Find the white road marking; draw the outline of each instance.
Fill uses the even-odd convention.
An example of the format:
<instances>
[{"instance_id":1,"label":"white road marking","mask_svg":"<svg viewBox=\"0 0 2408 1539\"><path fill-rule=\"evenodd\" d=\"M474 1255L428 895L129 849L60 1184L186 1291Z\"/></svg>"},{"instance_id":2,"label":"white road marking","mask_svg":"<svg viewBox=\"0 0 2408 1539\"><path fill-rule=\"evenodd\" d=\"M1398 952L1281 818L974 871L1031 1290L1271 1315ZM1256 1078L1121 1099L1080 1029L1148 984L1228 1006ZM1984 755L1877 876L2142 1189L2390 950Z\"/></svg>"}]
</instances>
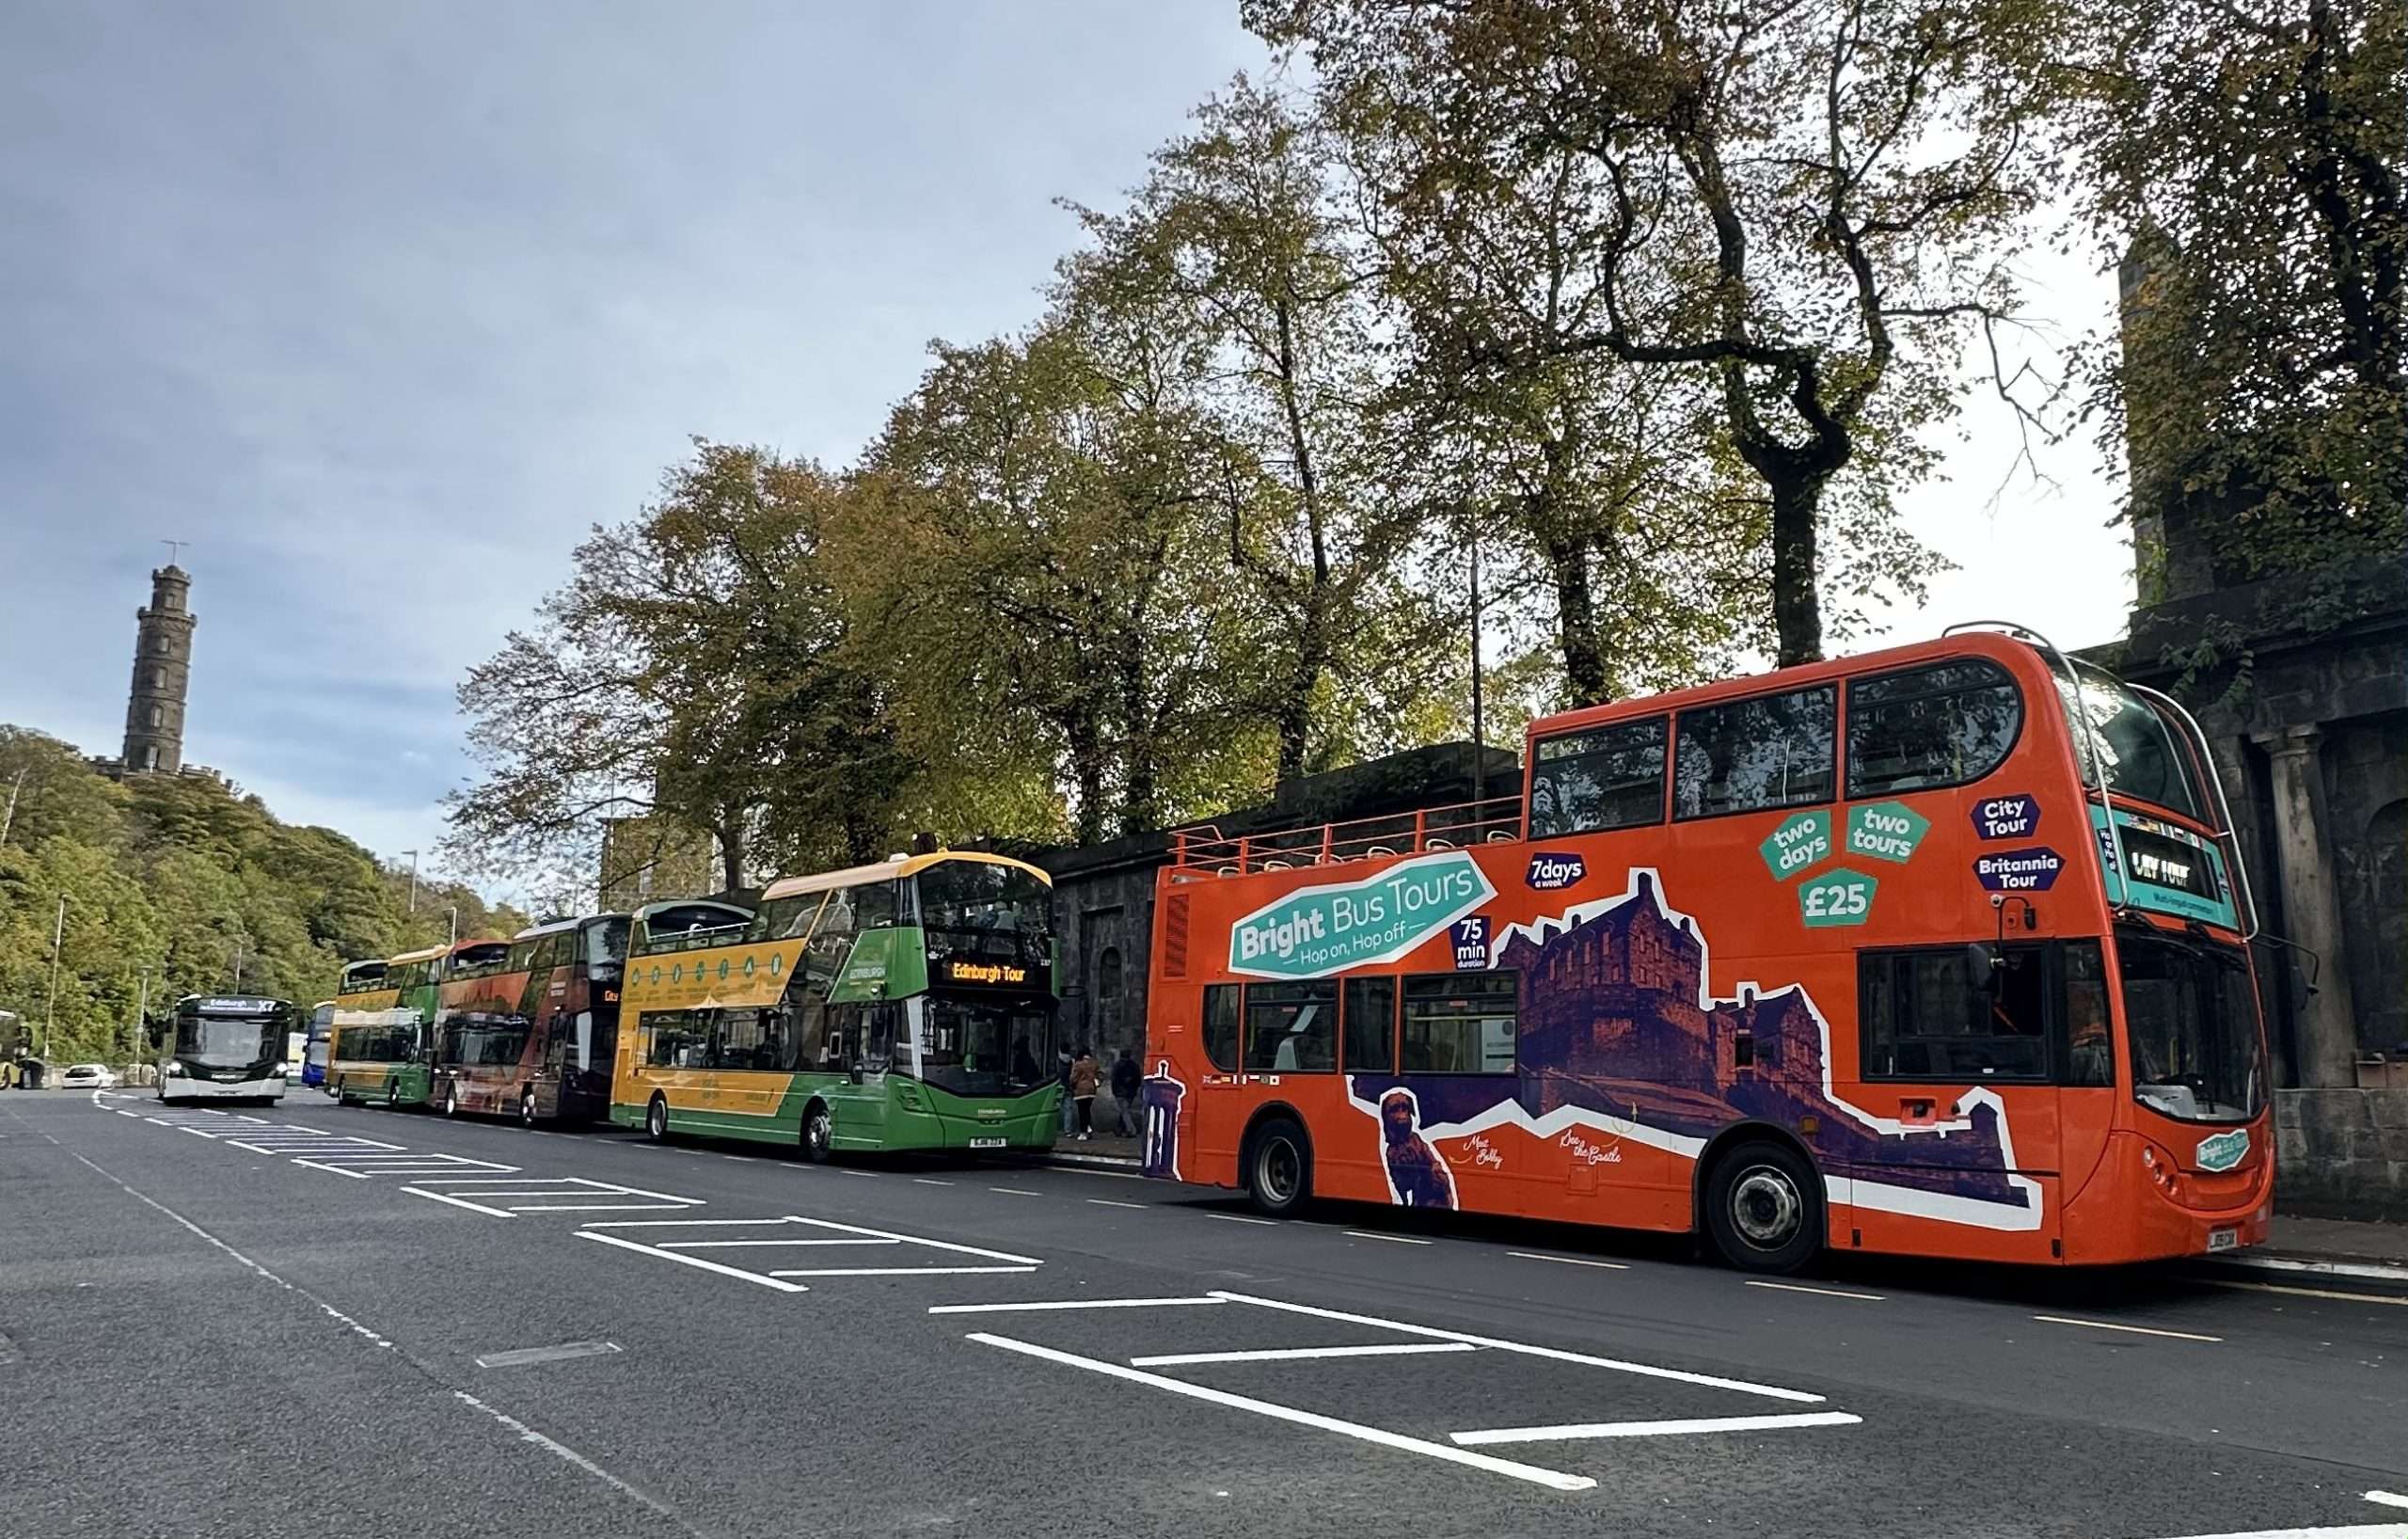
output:
<instances>
[{"instance_id":1,"label":"white road marking","mask_svg":"<svg viewBox=\"0 0 2408 1539\"><path fill-rule=\"evenodd\" d=\"M1745 1285L1762 1288L1865 1301L1886 1301L1884 1295L1761 1279L1748 1279Z\"/></svg>"},{"instance_id":2,"label":"white road marking","mask_svg":"<svg viewBox=\"0 0 2408 1539\"><path fill-rule=\"evenodd\" d=\"M1230 1300L1218 1296L1165 1296L1167 1297L1038 1301L928 1306L927 1313L934 1314L1067 1310L1222 1305Z\"/></svg>"},{"instance_id":3,"label":"white road marking","mask_svg":"<svg viewBox=\"0 0 2408 1539\"><path fill-rule=\"evenodd\" d=\"M324 1170L356 1179L366 1180L369 1176L364 1172L350 1170L334 1166L325 1165L307 1159L295 1159L291 1163Z\"/></svg>"},{"instance_id":4,"label":"white road marking","mask_svg":"<svg viewBox=\"0 0 2408 1539\"><path fill-rule=\"evenodd\" d=\"M1244 1215L1212 1213L1203 1214L1208 1218L1223 1221L1269 1226L1275 1226L1278 1221L1265 1218Z\"/></svg>"},{"instance_id":5,"label":"white road marking","mask_svg":"<svg viewBox=\"0 0 2408 1539\"><path fill-rule=\"evenodd\" d=\"M879 1175L879 1172L845 1167L839 1167L839 1173L848 1175L873 1179Z\"/></svg>"},{"instance_id":6,"label":"white road marking","mask_svg":"<svg viewBox=\"0 0 2408 1539\"><path fill-rule=\"evenodd\" d=\"M1351 1237L1412 1245L1425 1245L1433 1244L1432 1240L1370 1231L1341 1231Z\"/></svg>"},{"instance_id":7,"label":"white road marking","mask_svg":"<svg viewBox=\"0 0 2408 1539\"><path fill-rule=\"evenodd\" d=\"M1632 1268L1626 1263L1527 1252L1508 1251L1510 1257L1603 1269L1627 1270Z\"/></svg>"},{"instance_id":8,"label":"white road marking","mask_svg":"<svg viewBox=\"0 0 2408 1539\"><path fill-rule=\"evenodd\" d=\"M625 1221L593 1221L579 1227L588 1230L664 1227L752 1227L793 1223L801 1221L788 1214L774 1217L737 1219L722 1218Z\"/></svg>"},{"instance_id":9,"label":"white road marking","mask_svg":"<svg viewBox=\"0 0 2408 1539\"><path fill-rule=\"evenodd\" d=\"M1595 1480L1505 1460L1218 1389L984 1332L973 1332L967 1339L983 1344L1158 1388L1175 1394L1333 1433L1383 1446L1478 1468L1564 1491L1592 1489Z\"/></svg>"},{"instance_id":10,"label":"white road marking","mask_svg":"<svg viewBox=\"0 0 2408 1539\"><path fill-rule=\"evenodd\" d=\"M2213 1343L2223 1341L2223 1337L2068 1317L2034 1315L2036 1321L2120 1332Z\"/></svg>"},{"instance_id":11,"label":"white road marking","mask_svg":"<svg viewBox=\"0 0 2408 1539\"><path fill-rule=\"evenodd\" d=\"M2408 1307L2408 1296L2389 1296L2352 1292L2237 1280L2203 1279L2217 1287L2399 1307Z\"/></svg>"},{"instance_id":12,"label":"white road marking","mask_svg":"<svg viewBox=\"0 0 2408 1539\"><path fill-rule=\"evenodd\" d=\"M914 1183L927 1184L937 1186L952 1186L954 1182L947 1181L930 1178L913 1178Z\"/></svg>"},{"instance_id":13,"label":"white road marking","mask_svg":"<svg viewBox=\"0 0 2408 1539\"><path fill-rule=\"evenodd\" d=\"M2209 1535L2186 1536L2186 1539L2408 1539L2408 1524L2375 1524L2254 1531Z\"/></svg>"},{"instance_id":14,"label":"white road marking","mask_svg":"<svg viewBox=\"0 0 2408 1539\"><path fill-rule=\"evenodd\" d=\"M647 1245L613 1235L594 1232L589 1228L576 1230L576 1237L639 1252L721 1275L752 1282L783 1292L799 1293L809 1291L807 1286L719 1263L705 1259Z\"/></svg>"},{"instance_id":15,"label":"white road marking","mask_svg":"<svg viewBox=\"0 0 2408 1539\"><path fill-rule=\"evenodd\" d=\"M1681 1371L1370 1316L1216 1290L1213 1296L1234 1302L1391 1330L1428 1338L1465 1341L1471 1344L1653 1377L1806 1404L1822 1404L1825 1396L1745 1381Z\"/></svg>"},{"instance_id":16,"label":"white road marking","mask_svg":"<svg viewBox=\"0 0 2408 1539\"><path fill-rule=\"evenodd\" d=\"M553 1346L510 1350L474 1358L477 1367L488 1369L562 1360L584 1357L618 1354L623 1350L616 1342L605 1341L564 1343Z\"/></svg>"},{"instance_id":17,"label":"white road marking","mask_svg":"<svg viewBox=\"0 0 2408 1539\"><path fill-rule=\"evenodd\" d=\"M989 1191L1004 1195L1040 1197L1045 1194L1025 1189L998 1187L990 1186Z\"/></svg>"},{"instance_id":18,"label":"white road marking","mask_svg":"<svg viewBox=\"0 0 2408 1539\"><path fill-rule=\"evenodd\" d=\"M848 1233L871 1236L995 1261L1033 1266L1042 1264L1041 1259L906 1234L816 1218L792 1215L797 1222Z\"/></svg>"},{"instance_id":19,"label":"white road marking","mask_svg":"<svg viewBox=\"0 0 2408 1539\"><path fill-rule=\"evenodd\" d=\"M897 1240L851 1237L845 1238L799 1237L787 1238L685 1241L665 1241L660 1243L661 1248L679 1249L765 1247L887 1245L901 1244Z\"/></svg>"},{"instance_id":20,"label":"white road marking","mask_svg":"<svg viewBox=\"0 0 2408 1539\"><path fill-rule=\"evenodd\" d=\"M453 1195L423 1189L416 1186L404 1185L401 1189L404 1194L413 1195L497 1217L506 1219L515 1217L514 1214L507 1210L487 1207Z\"/></svg>"},{"instance_id":21,"label":"white road marking","mask_svg":"<svg viewBox=\"0 0 2408 1539\"><path fill-rule=\"evenodd\" d=\"M630 1203L530 1204L519 1204L512 1210L518 1213L549 1212L640 1211L658 1211L663 1204L656 1202Z\"/></svg>"},{"instance_id":22,"label":"white road marking","mask_svg":"<svg viewBox=\"0 0 2408 1539\"><path fill-rule=\"evenodd\" d=\"M1798 1427L1861 1424L1860 1416L1837 1411L1790 1414L1574 1424L1494 1429L1451 1433L1450 1439L1458 1445L1469 1446L1637 1436L1692 1435Z\"/></svg>"},{"instance_id":23,"label":"white road marking","mask_svg":"<svg viewBox=\"0 0 2408 1539\"><path fill-rule=\"evenodd\" d=\"M1111 1199L1088 1198L1084 1200L1090 1204L1108 1206L1124 1209L1144 1210L1149 1205L1145 1204L1119 1201Z\"/></svg>"},{"instance_id":24,"label":"white road marking","mask_svg":"<svg viewBox=\"0 0 2408 1539\"><path fill-rule=\"evenodd\" d=\"M2374 1503L2401 1508L2408 1508L2408 1496L2379 1490L2371 1490L2365 1493L2365 1499Z\"/></svg>"},{"instance_id":25,"label":"white road marking","mask_svg":"<svg viewBox=\"0 0 2408 1539\"><path fill-rule=\"evenodd\" d=\"M978 1274L1029 1274L1038 1271L1037 1265L999 1265L995 1266L962 1266L775 1270L768 1275L778 1277L919 1276Z\"/></svg>"},{"instance_id":26,"label":"white road marking","mask_svg":"<svg viewBox=\"0 0 2408 1539\"><path fill-rule=\"evenodd\" d=\"M1146 1367L1213 1363L1472 1352L1480 1349L1462 1342L1400 1342L1345 1346L1248 1350L1177 1354L1131 1357L1131 1366Z\"/></svg>"}]
</instances>

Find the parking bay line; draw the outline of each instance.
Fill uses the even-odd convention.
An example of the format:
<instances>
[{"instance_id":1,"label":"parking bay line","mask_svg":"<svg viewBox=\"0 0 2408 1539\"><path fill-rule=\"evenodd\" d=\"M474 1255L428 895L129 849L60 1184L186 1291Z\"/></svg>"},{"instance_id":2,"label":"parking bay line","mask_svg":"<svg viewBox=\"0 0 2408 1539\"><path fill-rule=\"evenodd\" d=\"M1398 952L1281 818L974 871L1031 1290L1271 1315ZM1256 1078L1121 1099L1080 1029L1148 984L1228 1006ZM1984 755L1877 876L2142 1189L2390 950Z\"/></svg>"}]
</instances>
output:
<instances>
[{"instance_id":1,"label":"parking bay line","mask_svg":"<svg viewBox=\"0 0 2408 1539\"><path fill-rule=\"evenodd\" d=\"M1603 1269L1628 1270L1632 1269L1627 1263L1527 1252L1508 1251L1510 1257Z\"/></svg>"},{"instance_id":2,"label":"parking bay line","mask_svg":"<svg viewBox=\"0 0 2408 1539\"><path fill-rule=\"evenodd\" d=\"M2067 1317L2035 1315L2032 1319L2044 1323L2060 1324L2113 1331L2220 1344L2224 1339L2217 1336Z\"/></svg>"},{"instance_id":3,"label":"parking bay line","mask_svg":"<svg viewBox=\"0 0 2408 1539\"><path fill-rule=\"evenodd\" d=\"M575 1237L631 1250L787 1293L801 1293L810 1291L806 1285L719 1263L704 1258L648 1245L614 1235L593 1232L589 1228L575 1231Z\"/></svg>"},{"instance_id":4,"label":"parking bay line","mask_svg":"<svg viewBox=\"0 0 2408 1539\"><path fill-rule=\"evenodd\" d=\"M824 1219L792 1215L797 1222L848 1233L880 1238L1000 1261L1033 1266L1043 1264L1040 1259L948 1242L928 1239Z\"/></svg>"},{"instance_id":5,"label":"parking bay line","mask_svg":"<svg viewBox=\"0 0 2408 1539\"><path fill-rule=\"evenodd\" d=\"M1468 1343L1434 1341L1338 1346L1189 1353L1130 1357L1133 1368L1218 1363L1469 1352L1480 1350Z\"/></svg>"},{"instance_id":6,"label":"parking bay line","mask_svg":"<svg viewBox=\"0 0 2408 1539\"><path fill-rule=\"evenodd\" d=\"M1855 1300L1878 1302L1886 1300L1884 1295L1761 1279L1748 1279L1745 1284L1749 1286Z\"/></svg>"},{"instance_id":7,"label":"parking bay line","mask_svg":"<svg viewBox=\"0 0 2408 1539\"><path fill-rule=\"evenodd\" d=\"M982 1274L1030 1274L1038 1271L1038 1265L1023 1265L911 1267L802 1269L776 1270L768 1274L774 1277L923 1276Z\"/></svg>"},{"instance_id":8,"label":"parking bay line","mask_svg":"<svg viewBox=\"0 0 2408 1539\"><path fill-rule=\"evenodd\" d=\"M511 1211L484 1206L453 1195L428 1190L413 1185L404 1185L400 1189L406 1194L413 1195L500 1218L508 1219L516 1216Z\"/></svg>"},{"instance_id":9,"label":"parking bay line","mask_svg":"<svg viewBox=\"0 0 2408 1539\"><path fill-rule=\"evenodd\" d=\"M1451 1433L1450 1439L1461 1447L1634 1436L1689 1435L1802 1427L1861 1424L1862 1419L1853 1414L1832 1411L1789 1414L1574 1424L1494 1429Z\"/></svg>"},{"instance_id":10,"label":"parking bay line","mask_svg":"<svg viewBox=\"0 0 2408 1539\"><path fill-rule=\"evenodd\" d=\"M930 1306L927 1311L931 1314L1037 1311L1222 1305L1230 1300L1215 1296L1172 1296L1165 1297L1076 1300L1052 1300Z\"/></svg>"},{"instance_id":11,"label":"parking bay line","mask_svg":"<svg viewBox=\"0 0 2408 1539\"><path fill-rule=\"evenodd\" d=\"M660 1242L660 1248L682 1249L810 1246L891 1245L903 1243L893 1239L801 1237L794 1238L677 1241Z\"/></svg>"},{"instance_id":12,"label":"parking bay line","mask_svg":"<svg viewBox=\"0 0 2408 1539\"><path fill-rule=\"evenodd\" d=\"M1639 1363L1358 1314L1216 1290L1213 1296L1226 1300L1434 1339L1464 1341L1474 1345L1632 1373L1805 1404L1822 1404L1826 1397L1803 1391Z\"/></svg>"},{"instance_id":13,"label":"parking bay line","mask_svg":"<svg viewBox=\"0 0 2408 1539\"><path fill-rule=\"evenodd\" d=\"M1567 1492L1594 1488L1595 1480L1483 1454L1316 1413L1301 1410L1201 1385L985 1332L972 1332L966 1338L972 1341L1150 1387L1175 1394L1344 1436L1378 1445L1481 1469Z\"/></svg>"}]
</instances>

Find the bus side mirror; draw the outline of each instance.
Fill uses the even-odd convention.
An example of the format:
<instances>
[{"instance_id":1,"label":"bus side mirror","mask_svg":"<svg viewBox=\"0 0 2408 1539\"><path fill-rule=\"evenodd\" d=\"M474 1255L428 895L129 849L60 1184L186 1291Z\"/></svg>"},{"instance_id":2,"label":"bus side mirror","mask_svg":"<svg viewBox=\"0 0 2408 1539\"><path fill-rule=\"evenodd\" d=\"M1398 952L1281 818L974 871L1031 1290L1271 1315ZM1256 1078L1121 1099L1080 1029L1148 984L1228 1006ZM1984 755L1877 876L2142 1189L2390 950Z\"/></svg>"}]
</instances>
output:
<instances>
[{"instance_id":1,"label":"bus side mirror","mask_svg":"<svg viewBox=\"0 0 2408 1539\"><path fill-rule=\"evenodd\" d=\"M1988 943L1973 942L1967 944L1965 955L1967 976L1972 988L1985 994L1995 995L2000 990L2004 960L1998 949Z\"/></svg>"}]
</instances>

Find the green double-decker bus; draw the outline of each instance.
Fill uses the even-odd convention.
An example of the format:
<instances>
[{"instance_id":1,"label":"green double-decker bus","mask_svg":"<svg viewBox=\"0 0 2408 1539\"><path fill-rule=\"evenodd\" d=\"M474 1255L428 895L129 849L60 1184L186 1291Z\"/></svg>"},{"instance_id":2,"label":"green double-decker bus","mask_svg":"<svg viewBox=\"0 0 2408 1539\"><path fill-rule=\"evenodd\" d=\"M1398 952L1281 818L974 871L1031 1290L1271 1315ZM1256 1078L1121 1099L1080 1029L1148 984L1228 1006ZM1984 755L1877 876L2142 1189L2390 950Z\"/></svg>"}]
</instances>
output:
<instances>
[{"instance_id":1,"label":"green double-decker bus","mask_svg":"<svg viewBox=\"0 0 2408 1539\"><path fill-rule=\"evenodd\" d=\"M419 1106L430 1101L433 1082L433 1024L436 1016L438 987L452 948L439 946L352 965L343 972L330 1022L325 1084L340 1103L380 1103L392 1107Z\"/></svg>"},{"instance_id":2,"label":"green double-decker bus","mask_svg":"<svg viewBox=\"0 0 2408 1539\"><path fill-rule=\"evenodd\" d=\"M651 905L634 915L626 971L610 1119L660 1139L689 1133L794 1145L814 1161L839 1150L1049 1150L1058 1127L1060 1087L1050 1070L1055 1044L1054 948L1049 917L1050 879L1035 866L993 854L943 851L776 882L752 906L701 899Z\"/></svg>"}]
</instances>

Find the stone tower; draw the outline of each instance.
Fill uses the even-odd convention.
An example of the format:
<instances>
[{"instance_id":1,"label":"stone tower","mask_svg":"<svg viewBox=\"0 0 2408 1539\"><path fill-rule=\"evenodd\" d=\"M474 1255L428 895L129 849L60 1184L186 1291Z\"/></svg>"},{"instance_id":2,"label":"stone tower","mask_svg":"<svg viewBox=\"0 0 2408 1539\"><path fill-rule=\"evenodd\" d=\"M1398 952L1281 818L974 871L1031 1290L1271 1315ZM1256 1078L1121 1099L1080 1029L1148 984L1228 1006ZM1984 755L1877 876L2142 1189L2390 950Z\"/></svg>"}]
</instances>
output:
<instances>
[{"instance_id":1,"label":"stone tower","mask_svg":"<svg viewBox=\"0 0 2408 1539\"><path fill-rule=\"evenodd\" d=\"M137 611L138 628L121 760L126 771L174 773L180 770L192 638L196 621L188 607L189 575L174 563L153 570L151 603Z\"/></svg>"}]
</instances>

